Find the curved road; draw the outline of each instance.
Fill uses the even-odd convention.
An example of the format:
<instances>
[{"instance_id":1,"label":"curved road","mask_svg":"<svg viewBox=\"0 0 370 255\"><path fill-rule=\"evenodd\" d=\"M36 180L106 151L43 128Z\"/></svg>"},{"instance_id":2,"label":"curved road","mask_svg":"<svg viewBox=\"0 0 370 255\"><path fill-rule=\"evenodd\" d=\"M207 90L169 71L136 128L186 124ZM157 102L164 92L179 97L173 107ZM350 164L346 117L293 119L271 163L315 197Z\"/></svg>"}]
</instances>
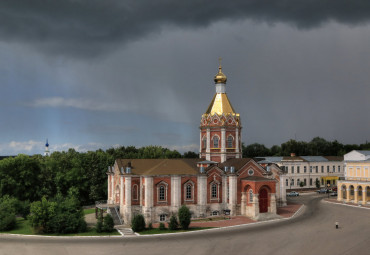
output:
<instances>
[{"instance_id":1,"label":"curved road","mask_svg":"<svg viewBox=\"0 0 370 255\"><path fill-rule=\"evenodd\" d=\"M311 195L291 199L302 202L306 205L299 215L292 219L223 229L172 235L136 237L126 238L81 238L29 237L0 236L0 254L51 254L55 255L62 254L189 254L193 255L200 254L285 254L316 254L334 254L338 255L351 254L370 254L370 210L326 203L322 201L323 195ZM335 229L335 221L339 222L340 229Z\"/></svg>"}]
</instances>

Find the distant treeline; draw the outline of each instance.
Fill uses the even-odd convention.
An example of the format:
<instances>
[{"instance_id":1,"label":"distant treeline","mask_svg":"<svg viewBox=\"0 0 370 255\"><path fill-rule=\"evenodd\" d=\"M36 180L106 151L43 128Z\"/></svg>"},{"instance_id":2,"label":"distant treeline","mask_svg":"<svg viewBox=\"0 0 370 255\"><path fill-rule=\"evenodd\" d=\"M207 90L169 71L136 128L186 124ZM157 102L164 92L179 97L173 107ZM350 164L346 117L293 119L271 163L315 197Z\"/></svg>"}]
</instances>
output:
<instances>
[{"instance_id":1,"label":"distant treeline","mask_svg":"<svg viewBox=\"0 0 370 255\"><path fill-rule=\"evenodd\" d=\"M98 200L105 200L107 197L107 167L113 165L115 159L120 158L198 158L198 154L190 151L186 152L182 155L175 150L171 150L157 146L150 146L138 148L131 146L123 147L111 148L105 151L101 150L85 152L78 152L73 149L63 152L54 152L48 157L37 155L29 156L20 154L14 157L7 157L0 160L0 197L7 195L16 198L21 201L40 201L43 196L50 198L54 197L57 193L67 196L68 192L71 188L76 192L82 205L88 205L93 203ZM363 150L370 150L370 144L368 143L357 145L344 145L336 141L330 142L318 137L309 142L291 140L279 146L275 145L269 148L257 143L246 146L243 145L243 157L274 156L289 156L293 151L297 156L304 155L340 156L354 149Z\"/></svg>"},{"instance_id":2,"label":"distant treeline","mask_svg":"<svg viewBox=\"0 0 370 255\"><path fill-rule=\"evenodd\" d=\"M47 198L53 198L58 192L67 197L68 190L74 188L78 192L81 205L87 205L92 204L98 200L103 200L107 198L107 167L113 165L116 158L191 158L198 157L198 154L193 152L187 152L182 155L179 152L156 146L149 146L140 148L128 147L111 148L105 151L100 150L81 153L71 149L65 152L54 152L48 157L37 155L29 156L20 154L14 157L7 157L0 160L0 197L7 195L14 197L21 201L39 201L44 196Z\"/></svg>"},{"instance_id":3,"label":"distant treeline","mask_svg":"<svg viewBox=\"0 0 370 255\"><path fill-rule=\"evenodd\" d=\"M290 140L284 143L279 146L275 145L268 149L265 145L257 143L252 144L245 146L243 143L243 157L249 157L249 158L265 156L290 156L291 153L294 153L298 156L338 156L342 156L347 153L353 150L370 150L370 143L367 142L363 144L358 145L354 144L344 144L340 143L336 140L331 142L319 137L315 137L309 142Z\"/></svg>"}]
</instances>

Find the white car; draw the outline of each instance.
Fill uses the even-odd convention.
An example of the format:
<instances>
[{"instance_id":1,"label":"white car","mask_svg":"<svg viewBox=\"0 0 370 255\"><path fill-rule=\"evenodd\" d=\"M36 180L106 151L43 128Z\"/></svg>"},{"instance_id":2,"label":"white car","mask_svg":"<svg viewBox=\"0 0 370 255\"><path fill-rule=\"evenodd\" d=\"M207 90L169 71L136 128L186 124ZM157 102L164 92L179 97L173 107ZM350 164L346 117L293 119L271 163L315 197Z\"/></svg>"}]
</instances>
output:
<instances>
[{"instance_id":1,"label":"white car","mask_svg":"<svg viewBox=\"0 0 370 255\"><path fill-rule=\"evenodd\" d=\"M295 191L293 191L289 193L286 195L291 197L292 196L299 196L299 193Z\"/></svg>"}]
</instances>

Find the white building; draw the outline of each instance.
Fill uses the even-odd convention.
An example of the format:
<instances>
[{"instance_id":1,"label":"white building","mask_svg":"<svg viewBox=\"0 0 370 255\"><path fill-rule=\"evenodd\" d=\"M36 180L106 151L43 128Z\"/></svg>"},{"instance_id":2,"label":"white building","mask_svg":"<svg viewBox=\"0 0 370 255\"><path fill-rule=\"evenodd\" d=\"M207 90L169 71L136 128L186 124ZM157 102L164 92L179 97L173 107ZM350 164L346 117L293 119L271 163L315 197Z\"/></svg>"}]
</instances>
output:
<instances>
[{"instance_id":1,"label":"white building","mask_svg":"<svg viewBox=\"0 0 370 255\"><path fill-rule=\"evenodd\" d=\"M273 163L279 166L283 170L284 174L280 176L280 181L286 190L295 190L312 188L316 188L316 182L319 182L320 187L335 187L339 178L344 176L344 166L343 157L333 156L296 156L293 154L292 156L282 157L259 157L260 161L257 162L262 165Z\"/></svg>"}]
</instances>

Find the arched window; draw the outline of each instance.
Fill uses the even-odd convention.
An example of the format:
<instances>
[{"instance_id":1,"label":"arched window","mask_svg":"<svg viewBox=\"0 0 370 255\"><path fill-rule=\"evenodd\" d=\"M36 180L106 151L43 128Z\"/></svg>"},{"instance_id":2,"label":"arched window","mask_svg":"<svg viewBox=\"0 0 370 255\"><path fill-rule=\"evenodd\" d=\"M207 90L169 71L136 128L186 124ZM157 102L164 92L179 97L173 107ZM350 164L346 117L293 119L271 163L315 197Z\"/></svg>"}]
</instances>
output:
<instances>
[{"instance_id":1,"label":"arched window","mask_svg":"<svg viewBox=\"0 0 370 255\"><path fill-rule=\"evenodd\" d=\"M205 136L202 141L202 146L205 150L207 146L207 140Z\"/></svg>"},{"instance_id":2,"label":"arched window","mask_svg":"<svg viewBox=\"0 0 370 255\"><path fill-rule=\"evenodd\" d=\"M193 195L192 188L193 190L193 185L189 183L189 184L186 185L186 198L187 200L191 200L193 198L192 193Z\"/></svg>"},{"instance_id":3,"label":"arched window","mask_svg":"<svg viewBox=\"0 0 370 255\"><path fill-rule=\"evenodd\" d=\"M218 136L214 136L213 139L213 143L214 147L213 145L214 148L219 148L219 137Z\"/></svg>"},{"instance_id":4,"label":"arched window","mask_svg":"<svg viewBox=\"0 0 370 255\"><path fill-rule=\"evenodd\" d=\"M139 198L138 190L139 192L138 185L136 184L134 184L132 188L132 199L134 200L138 200Z\"/></svg>"},{"instance_id":5,"label":"arched window","mask_svg":"<svg viewBox=\"0 0 370 255\"><path fill-rule=\"evenodd\" d=\"M160 185L159 188L159 200L161 201L165 201L166 199L166 195L165 197L166 190L164 185Z\"/></svg>"},{"instance_id":6,"label":"arched window","mask_svg":"<svg viewBox=\"0 0 370 255\"><path fill-rule=\"evenodd\" d=\"M249 191L249 202L253 202L253 191L251 188Z\"/></svg>"},{"instance_id":7,"label":"arched window","mask_svg":"<svg viewBox=\"0 0 370 255\"><path fill-rule=\"evenodd\" d=\"M211 198L214 199L218 198L218 191L217 193L218 189L217 184L213 183L211 186Z\"/></svg>"},{"instance_id":8,"label":"arched window","mask_svg":"<svg viewBox=\"0 0 370 255\"><path fill-rule=\"evenodd\" d=\"M227 139L227 146L228 148L232 148L233 146L233 138L230 134Z\"/></svg>"}]
</instances>

